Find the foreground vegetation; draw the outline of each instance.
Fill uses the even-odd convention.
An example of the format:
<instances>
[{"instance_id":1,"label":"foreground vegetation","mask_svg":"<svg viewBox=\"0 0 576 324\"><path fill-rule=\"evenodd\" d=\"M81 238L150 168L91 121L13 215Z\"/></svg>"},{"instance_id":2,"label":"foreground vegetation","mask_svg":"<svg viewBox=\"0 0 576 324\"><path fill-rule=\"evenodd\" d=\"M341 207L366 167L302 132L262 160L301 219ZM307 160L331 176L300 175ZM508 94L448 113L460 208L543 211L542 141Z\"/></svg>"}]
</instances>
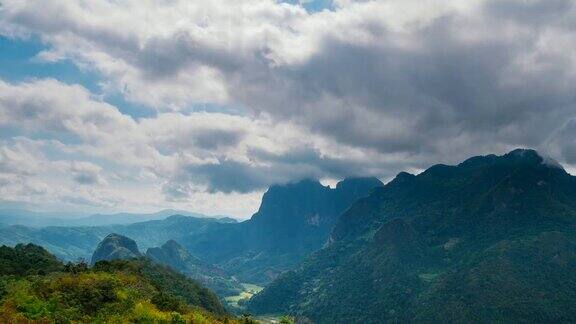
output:
<instances>
[{"instance_id":1,"label":"foreground vegetation","mask_svg":"<svg viewBox=\"0 0 576 324\"><path fill-rule=\"evenodd\" d=\"M238 319L229 315L212 293L195 282L165 267L155 265L144 259L125 261L100 261L91 269L84 263L64 265L42 248L34 245L18 245L14 248L0 246L0 322L6 323L47 322L67 323L74 322L106 322L116 323L139 322L181 323L254 323L248 316Z\"/></svg>"}]
</instances>

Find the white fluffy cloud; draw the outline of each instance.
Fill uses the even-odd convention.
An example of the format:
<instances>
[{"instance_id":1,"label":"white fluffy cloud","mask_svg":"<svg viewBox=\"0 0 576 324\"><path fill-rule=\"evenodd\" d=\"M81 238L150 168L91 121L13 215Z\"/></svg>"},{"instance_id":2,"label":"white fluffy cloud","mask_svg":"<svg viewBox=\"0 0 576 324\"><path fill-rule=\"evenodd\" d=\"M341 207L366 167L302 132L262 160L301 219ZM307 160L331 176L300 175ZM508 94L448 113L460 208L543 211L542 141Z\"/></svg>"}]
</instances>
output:
<instances>
[{"instance_id":1,"label":"white fluffy cloud","mask_svg":"<svg viewBox=\"0 0 576 324\"><path fill-rule=\"evenodd\" d=\"M399 162L391 157L325 142L322 137L307 133L305 129L289 123L278 124L262 115L258 119L219 113L198 112L194 113L164 112L155 116L136 120L77 85L70 85L51 79L14 83L0 82L0 126L14 133L0 144L0 187L5 201L48 202L115 209L178 207L211 213L230 213L246 216L257 207L258 198L268 185L309 177L342 177L350 173L349 167L354 167L360 174L381 172L386 165L395 165Z\"/></svg>"},{"instance_id":2,"label":"white fluffy cloud","mask_svg":"<svg viewBox=\"0 0 576 324\"><path fill-rule=\"evenodd\" d=\"M387 0L373 1L333 0L333 9L312 13L297 5L268 0L228 0L193 1L135 0L121 1L3 0L0 15L0 32L11 37L39 37L48 47L38 58L50 61L67 59L102 76L103 94L118 93L130 101L157 110L157 116L136 120L78 86L62 84L51 79L18 84L0 83L0 122L19 130L20 135L56 139L68 156L84 158L102 168L97 172L107 174L112 164L116 178L143 179L155 189L154 194L175 203L202 197L247 195L268 185L308 176L325 177L366 174L387 178L401 170L422 168L437 162L453 163L474 154L501 152L520 146L537 148L568 164L575 164L574 122L576 107L573 91L576 80L576 1L568 0L499 1L495 0ZM241 114L190 112L203 103L239 108ZM106 187L119 188L107 175L77 178Z\"/></svg>"}]
</instances>

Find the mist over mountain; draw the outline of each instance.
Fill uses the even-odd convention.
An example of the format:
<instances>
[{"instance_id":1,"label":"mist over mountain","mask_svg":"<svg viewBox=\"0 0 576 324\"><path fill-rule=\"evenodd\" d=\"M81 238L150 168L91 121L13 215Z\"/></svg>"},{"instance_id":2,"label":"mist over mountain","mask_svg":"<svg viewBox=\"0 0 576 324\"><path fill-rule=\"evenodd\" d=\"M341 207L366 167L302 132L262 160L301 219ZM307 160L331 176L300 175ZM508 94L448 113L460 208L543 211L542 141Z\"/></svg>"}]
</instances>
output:
<instances>
[{"instance_id":1,"label":"mist over mountain","mask_svg":"<svg viewBox=\"0 0 576 324\"><path fill-rule=\"evenodd\" d=\"M95 214L91 215L83 213L55 212L39 212L12 208L14 209L0 209L0 223L6 225L20 225L32 227L61 226L93 226L122 225L153 220L161 220L173 215L180 215L201 218L217 218L223 221L236 222L236 219L223 215L218 215L210 216L199 213L172 209L166 209L153 213L126 213L104 214Z\"/></svg>"},{"instance_id":2,"label":"mist over mountain","mask_svg":"<svg viewBox=\"0 0 576 324\"><path fill-rule=\"evenodd\" d=\"M576 0L127 0L0 0L0 323L95 323L248 324L527 323L576 323Z\"/></svg>"},{"instance_id":3,"label":"mist over mountain","mask_svg":"<svg viewBox=\"0 0 576 324\"><path fill-rule=\"evenodd\" d=\"M442 322L447 323L478 322L571 322L576 320L576 311L570 306L576 299L576 178L570 175L558 164L532 150L515 150L502 156L489 155L471 158L456 166L436 165L417 175L400 173L394 180L353 204L339 219L332 232L327 246L315 253L294 270L282 275L249 302L249 310L258 313L289 313L308 318L318 323Z\"/></svg>"},{"instance_id":4,"label":"mist over mountain","mask_svg":"<svg viewBox=\"0 0 576 324\"><path fill-rule=\"evenodd\" d=\"M460 322L573 322L576 314L571 306L576 299L576 198L576 177L567 173L559 163L532 150L518 149L503 155L475 156L455 166L437 164L417 175L402 172L385 185L375 178L345 179L332 188L311 180L273 186L264 194L259 210L248 220L239 223L228 219L200 218L174 215L165 219L122 225L36 228L16 225L0 227L0 241L15 245L20 242L40 242L59 257L70 260L82 256L92 262L133 259L159 267L167 267L200 283L216 293L222 301L234 300L237 309L247 305L247 311L256 314L289 314L315 323ZM266 285L265 289L248 300L255 291L247 283ZM45 254L43 263L54 265L59 261Z\"/></svg>"}]
</instances>

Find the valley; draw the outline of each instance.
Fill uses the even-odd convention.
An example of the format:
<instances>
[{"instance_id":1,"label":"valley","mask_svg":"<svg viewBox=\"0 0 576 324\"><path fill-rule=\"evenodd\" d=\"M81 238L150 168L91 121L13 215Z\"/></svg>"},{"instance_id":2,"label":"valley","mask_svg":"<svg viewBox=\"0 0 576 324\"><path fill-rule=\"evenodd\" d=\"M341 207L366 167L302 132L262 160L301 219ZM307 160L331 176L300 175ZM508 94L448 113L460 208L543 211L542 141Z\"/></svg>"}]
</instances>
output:
<instances>
[{"instance_id":1,"label":"valley","mask_svg":"<svg viewBox=\"0 0 576 324\"><path fill-rule=\"evenodd\" d=\"M0 0L0 324L576 324L576 0Z\"/></svg>"},{"instance_id":2,"label":"valley","mask_svg":"<svg viewBox=\"0 0 576 324\"><path fill-rule=\"evenodd\" d=\"M562 304L576 299L572 285L576 266L576 179L556 164L547 163L535 150L516 150L501 156L491 155L473 157L455 166L435 165L417 175L402 172L386 185L372 179L347 179L330 188L310 180L270 188L264 196L259 211L249 220L242 222L176 215L163 219L123 225L107 225L99 227L61 227L29 228L19 225L1 227L3 244L14 246L23 243L45 244L47 249L64 261L74 261L72 257L91 253L83 258L95 267L103 262L135 261L143 267L154 266L175 271L214 292L222 308L231 314L253 314L264 323L279 321L286 315L314 323L344 323L425 322L429 317L441 322L472 321L472 317L489 320L508 321L511 316L531 321L535 309L549 321L576 316L570 309L562 308ZM482 311L487 305L501 311L513 306L516 313ZM161 285L174 295L173 285L163 281ZM546 296L547 304L542 304L535 296Z\"/></svg>"},{"instance_id":3,"label":"valley","mask_svg":"<svg viewBox=\"0 0 576 324\"><path fill-rule=\"evenodd\" d=\"M224 298L228 305L234 309L243 309L248 302L254 295L258 293L264 289L264 287L258 286L253 284L245 283L239 283L243 289L238 295L230 296L225 296Z\"/></svg>"}]
</instances>

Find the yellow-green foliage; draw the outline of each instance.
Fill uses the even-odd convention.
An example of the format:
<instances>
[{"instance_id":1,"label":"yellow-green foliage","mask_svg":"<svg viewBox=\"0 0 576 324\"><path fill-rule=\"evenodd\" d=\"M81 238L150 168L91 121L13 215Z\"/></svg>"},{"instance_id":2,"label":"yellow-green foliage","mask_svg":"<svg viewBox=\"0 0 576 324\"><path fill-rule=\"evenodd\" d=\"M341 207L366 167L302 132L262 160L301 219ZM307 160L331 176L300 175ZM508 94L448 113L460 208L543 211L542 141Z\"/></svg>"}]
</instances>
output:
<instances>
[{"instance_id":1,"label":"yellow-green foliage","mask_svg":"<svg viewBox=\"0 0 576 324\"><path fill-rule=\"evenodd\" d=\"M293 317L287 316L282 316L279 322L281 324L293 324L295 323L295 319Z\"/></svg>"},{"instance_id":2,"label":"yellow-green foliage","mask_svg":"<svg viewBox=\"0 0 576 324\"><path fill-rule=\"evenodd\" d=\"M81 322L126 323L134 322L145 323L192 323L196 324L229 323L238 323L235 319L230 318L218 317L200 309L188 306L178 299L170 296L169 303L163 303L161 307L152 302L161 292L140 277L130 274L122 273L88 272L75 274L69 273L55 273L45 276L32 276L17 278L2 277L5 292L0 303L0 322L25 322L29 321L40 322ZM161 310L158 308L176 308Z\"/></svg>"},{"instance_id":3,"label":"yellow-green foliage","mask_svg":"<svg viewBox=\"0 0 576 324\"><path fill-rule=\"evenodd\" d=\"M199 284L165 267L155 265L145 259L129 260L102 261L90 268L84 263L64 265L41 247L30 244L14 247L0 247L0 323L133 323L212 324L225 323L230 324L241 323L245 324L256 323L250 318L237 319L229 316L214 294Z\"/></svg>"}]
</instances>

